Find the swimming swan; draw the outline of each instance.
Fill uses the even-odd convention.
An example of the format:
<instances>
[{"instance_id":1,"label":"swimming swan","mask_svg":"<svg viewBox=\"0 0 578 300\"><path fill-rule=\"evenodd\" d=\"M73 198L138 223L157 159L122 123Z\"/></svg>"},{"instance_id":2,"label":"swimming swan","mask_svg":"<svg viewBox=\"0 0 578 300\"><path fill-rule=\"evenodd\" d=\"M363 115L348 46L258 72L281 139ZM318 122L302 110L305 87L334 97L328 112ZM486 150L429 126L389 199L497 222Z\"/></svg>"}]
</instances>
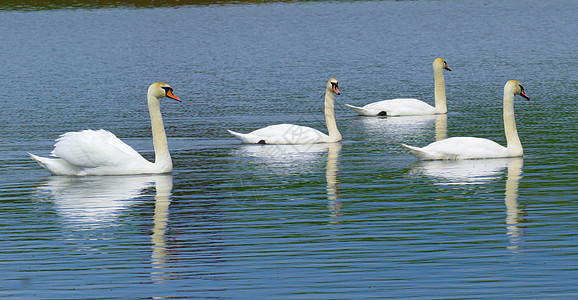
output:
<instances>
[{"instance_id":1,"label":"swimming swan","mask_svg":"<svg viewBox=\"0 0 578 300\"><path fill-rule=\"evenodd\" d=\"M290 124L281 124L268 126L254 131L247 134L243 134L228 130L228 132L237 137L244 143L263 144L305 144L333 142L341 141L342 137L337 127L335 117L334 108L335 94L339 95L338 83L337 79L332 78L327 81L325 97L325 117L329 136L315 129L308 127Z\"/></svg>"},{"instance_id":2,"label":"swimming swan","mask_svg":"<svg viewBox=\"0 0 578 300\"><path fill-rule=\"evenodd\" d=\"M401 98L381 101L368 104L362 107L358 107L347 104L345 105L357 111L360 116L395 116L418 115L426 115L443 114L447 113L445 86L445 80L443 74L443 69L451 71L447 64L443 58L436 58L433 63L435 86L435 107L432 106L420 100L408 98Z\"/></svg>"},{"instance_id":3,"label":"swimming swan","mask_svg":"<svg viewBox=\"0 0 578 300\"><path fill-rule=\"evenodd\" d=\"M421 159L428 160L457 159L477 159L488 158L521 157L523 154L523 149L519 138L515 121L514 110L514 96L519 95L530 100L519 81L511 80L506 83L504 88L503 103L503 116L505 133L507 141L507 147L502 146L493 141L484 138L468 137L455 137L446 139L432 143L422 148L401 144L405 147L409 149L412 154Z\"/></svg>"},{"instance_id":4,"label":"swimming swan","mask_svg":"<svg viewBox=\"0 0 578 300\"><path fill-rule=\"evenodd\" d=\"M30 157L54 175L71 175L75 176L94 175L124 175L168 173L172 171L172 164L165 131L161 115L159 99L165 96L178 101L182 101L173 93L172 88L166 84L158 82L151 85L148 89L147 97L151 123L155 156L155 163L149 162L136 151L116 137L113 133L105 130L85 130L77 132L68 132L63 134L58 138L51 155L57 158L50 158L40 157L30 153Z\"/></svg>"}]
</instances>

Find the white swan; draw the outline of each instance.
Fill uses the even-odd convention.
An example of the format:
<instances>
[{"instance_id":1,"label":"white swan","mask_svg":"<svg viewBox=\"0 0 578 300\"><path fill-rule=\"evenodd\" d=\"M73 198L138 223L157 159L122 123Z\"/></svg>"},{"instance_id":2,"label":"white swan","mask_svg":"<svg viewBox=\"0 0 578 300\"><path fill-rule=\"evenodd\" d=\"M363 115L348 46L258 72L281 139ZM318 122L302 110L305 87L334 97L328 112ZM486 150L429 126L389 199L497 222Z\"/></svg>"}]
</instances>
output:
<instances>
[{"instance_id":1,"label":"white swan","mask_svg":"<svg viewBox=\"0 0 578 300\"><path fill-rule=\"evenodd\" d=\"M524 89L518 81L511 80L506 83L504 88L503 103L503 112L504 126L507 143L507 147L503 147L495 142L484 138L468 137L455 137L446 139L432 143L422 148L401 144L405 147L409 149L412 154L419 158L426 160L457 159L475 159L490 158L519 157L523 155L523 149L517 131L514 113L514 95L520 95L529 100L530 98L525 94Z\"/></svg>"},{"instance_id":2,"label":"white swan","mask_svg":"<svg viewBox=\"0 0 578 300\"><path fill-rule=\"evenodd\" d=\"M443 58L436 58L433 63L435 87L435 107L432 106L418 99L406 98L402 98L380 101L368 104L362 107L358 107L347 104L345 105L357 111L360 116L395 116L418 115L424 115L443 114L447 113L445 85L445 80L443 74L443 69L451 71L446 62Z\"/></svg>"},{"instance_id":3,"label":"white swan","mask_svg":"<svg viewBox=\"0 0 578 300\"><path fill-rule=\"evenodd\" d=\"M168 173L172 171L172 164L165 131L161 115L159 99L166 96L175 100L181 101L173 92L172 88L166 84L158 82L151 85L148 89L147 97L151 123L155 156L155 162L151 163L144 158L136 151L116 137L113 133L105 130L85 130L77 132L70 132L62 134L57 140L51 155L57 158L40 157L30 153L31 158L35 160L43 167L54 175L70 175L74 176L95 175L124 175Z\"/></svg>"},{"instance_id":4,"label":"white swan","mask_svg":"<svg viewBox=\"0 0 578 300\"><path fill-rule=\"evenodd\" d=\"M337 79L332 78L327 81L325 97L325 115L326 123L329 135L324 134L318 130L308 127L290 124L281 124L268 126L264 128L256 130L247 134L243 134L228 130L228 132L237 137L244 143L263 144L309 144L316 143L337 142L342 140L342 136L338 130L335 119L334 107L335 95L339 95L338 83Z\"/></svg>"}]
</instances>

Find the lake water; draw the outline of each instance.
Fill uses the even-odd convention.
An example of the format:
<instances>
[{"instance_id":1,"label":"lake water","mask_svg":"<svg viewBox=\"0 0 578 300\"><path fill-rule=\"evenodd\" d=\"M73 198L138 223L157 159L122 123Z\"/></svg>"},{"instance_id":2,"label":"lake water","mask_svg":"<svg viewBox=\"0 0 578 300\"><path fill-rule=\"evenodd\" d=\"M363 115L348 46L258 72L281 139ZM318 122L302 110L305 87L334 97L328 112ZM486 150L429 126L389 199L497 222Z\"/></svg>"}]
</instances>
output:
<instances>
[{"instance_id":1,"label":"lake water","mask_svg":"<svg viewBox=\"0 0 578 300\"><path fill-rule=\"evenodd\" d=\"M0 298L17 299L257 298L261 299L462 298L578 298L578 243L577 132L577 42L578 1L546 1L428 1L412 1L326 1L248 4L191 5L134 8L121 5L87 9L47 9L2 7L1 62L0 167ZM151 160L153 156L145 89L155 80L169 83L183 102L162 101L162 109L175 169L171 175L68 178L51 176L25 154L48 155L59 133L87 129L108 129ZM479 136L505 144L502 120L502 88L509 79L521 81L532 101L516 98L516 118L525 153L524 158L451 162L419 162L399 144L425 145L442 136ZM342 95L337 96L336 115L344 142L332 145L303 146L242 145L225 130L245 132L276 123L293 123L325 130L322 111L325 82L332 77L339 79ZM443 56L453 71L445 72L449 115L435 117L366 118L357 116L343 104L361 105L394 97L415 97L433 104L432 61Z\"/></svg>"}]
</instances>

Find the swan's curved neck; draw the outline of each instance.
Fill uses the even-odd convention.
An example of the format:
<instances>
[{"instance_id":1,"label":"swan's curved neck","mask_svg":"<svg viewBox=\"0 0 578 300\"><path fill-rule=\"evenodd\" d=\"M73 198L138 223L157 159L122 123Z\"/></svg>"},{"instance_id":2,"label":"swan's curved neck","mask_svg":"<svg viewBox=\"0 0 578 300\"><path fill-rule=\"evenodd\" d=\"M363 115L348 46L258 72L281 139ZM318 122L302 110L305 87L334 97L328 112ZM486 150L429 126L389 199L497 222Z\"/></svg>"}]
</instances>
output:
<instances>
[{"instance_id":1,"label":"swan's curved neck","mask_svg":"<svg viewBox=\"0 0 578 300\"><path fill-rule=\"evenodd\" d=\"M160 103L159 99L151 95L148 95L148 104L151 121L151 126L152 130L153 140L155 155L155 163L154 163L157 168L162 169L167 172L170 172L172 169L172 163L168 147L168 143L162 118L160 108Z\"/></svg>"},{"instance_id":2,"label":"swan's curved neck","mask_svg":"<svg viewBox=\"0 0 578 300\"><path fill-rule=\"evenodd\" d=\"M434 78L435 100L435 107L439 113L447 113L446 95L445 86L445 81L443 73L443 68L438 67L437 69L435 65L433 69L434 71Z\"/></svg>"},{"instance_id":3,"label":"swan's curved neck","mask_svg":"<svg viewBox=\"0 0 578 300\"><path fill-rule=\"evenodd\" d=\"M325 96L325 113L326 125L328 130L329 140L328 142L337 142L342 140L342 137L337 127L334 110L335 94L328 90L327 89Z\"/></svg>"},{"instance_id":4,"label":"swan's curved neck","mask_svg":"<svg viewBox=\"0 0 578 300\"><path fill-rule=\"evenodd\" d=\"M503 106L503 113L504 125L505 133L507 141L507 149L511 152L512 156L522 156L523 150L521 142L518 135L516 123L514 113L514 93L508 89L504 89Z\"/></svg>"}]
</instances>

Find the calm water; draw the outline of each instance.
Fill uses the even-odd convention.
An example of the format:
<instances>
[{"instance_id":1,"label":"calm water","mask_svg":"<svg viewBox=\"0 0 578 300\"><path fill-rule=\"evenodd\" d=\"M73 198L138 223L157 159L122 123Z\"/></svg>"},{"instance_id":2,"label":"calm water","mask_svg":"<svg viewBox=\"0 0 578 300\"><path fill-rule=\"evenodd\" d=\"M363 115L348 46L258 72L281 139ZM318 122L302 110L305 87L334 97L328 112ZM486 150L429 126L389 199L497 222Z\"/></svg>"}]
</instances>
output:
<instances>
[{"instance_id":1,"label":"calm water","mask_svg":"<svg viewBox=\"0 0 578 300\"><path fill-rule=\"evenodd\" d=\"M572 1L443 1L300 2L139 8L66 9L31 11L3 10L1 43L0 160L0 297L19 299L120 298L231 298L354 299L378 297L443 298L578 298L578 240L576 236L578 217L576 95L578 2ZM170 84L183 102L163 101L162 108L175 168L173 175L74 178L51 176L27 157L26 151L47 156L60 133L89 128L107 128L150 159L153 155L145 93L149 84L158 80ZM501 112L502 87L509 78L521 81L532 100L516 99L516 116L525 158L455 162L419 162L399 144L425 145L440 136L480 136L505 144ZM322 109L324 86L329 77L339 78L342 95L337 97L337 118L344 141L338 145L284 146L240 145L225 129L245 132L284 121L324 129ZM433 104L432 60L443 56L454 71L445 73L450 114L446 117L361 118L343 104L359 105L394 97L416 97Z\"/></svg>"}]
</instances>

